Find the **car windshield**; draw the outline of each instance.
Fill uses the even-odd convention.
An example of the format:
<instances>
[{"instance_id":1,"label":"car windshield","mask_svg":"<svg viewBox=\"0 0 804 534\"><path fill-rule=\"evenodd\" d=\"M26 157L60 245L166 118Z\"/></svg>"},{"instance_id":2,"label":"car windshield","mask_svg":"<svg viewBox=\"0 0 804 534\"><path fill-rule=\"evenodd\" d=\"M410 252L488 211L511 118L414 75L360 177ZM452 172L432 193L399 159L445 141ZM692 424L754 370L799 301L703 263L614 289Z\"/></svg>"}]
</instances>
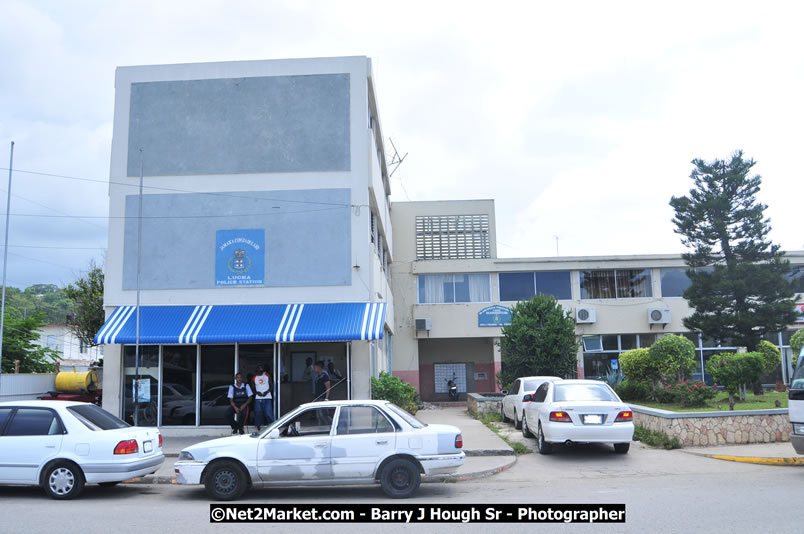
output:
<instances>
[{"instance_id":1,"label":"car windshield","mask_svg":"<svg viewBox=\"0 0 804 534\"><path fill-rule=\"evenodd\" d=\"M389 403L385 404L386 408L401 418L411 426L414 428L422 428L426 426L426 424L422 422L409 413L395 405L396 404Z\"/></svg>"},{"instance_id":2,"label":"car windshield","mask_svg":"<svg viewBox=\"0 0 804 534\"><path fill-rule=\"evenodd\" d=\"M528 380L524 381L524 387L523 391L527 393L527 392L531 392L536 390L545 380L538 379L536 380Z\"/></svg>"},{"instance_id":3,"label":"car windshield","mask_svg":"<svg viewBox=\"0 0 804 534\"><path fill-rule=\"evenodd\" d=\"M804 389L804 364L800 364L796 370L793 376L791 384L790 389ZM800 358L804 357L803 354Z\"/></svg>"},{"instance_id":4,"label":"car windshield","mask_svg":"<svg viewBox=\"0 0 804 534\"><path fill-rule=\"evenodd\" d=\"M93 404L86 404L82 405L69 406L67 410L86 426L92 430L110 430L129 427L130 425L106 411Z\"/></svg>"},{"instance_id":5,"label":"car windshield","mask_svg":"<svg viewBox=\"0 0 804 534\"><path fill-rule=\"evenodd\" d=\"M555 402L569 401L612 401L617 402L618 400L605 385L587 384L563 384L555 386L554 399Z\"/></svg>"}]
</instances>

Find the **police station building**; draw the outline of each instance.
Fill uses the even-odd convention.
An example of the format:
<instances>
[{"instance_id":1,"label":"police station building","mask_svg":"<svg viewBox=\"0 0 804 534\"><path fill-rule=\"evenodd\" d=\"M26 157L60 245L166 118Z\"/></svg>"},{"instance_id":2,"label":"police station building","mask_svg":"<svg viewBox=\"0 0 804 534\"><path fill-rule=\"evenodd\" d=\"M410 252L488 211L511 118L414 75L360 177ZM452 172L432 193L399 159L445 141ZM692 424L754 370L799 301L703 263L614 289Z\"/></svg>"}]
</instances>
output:
<instances>
[{"instance_id":1,"label":"police station building","mask_svg":"<svg viewBox=\"0 0 804 534\"><path fill-rule=\"evenodd\" d=\"M188 427L225 425L227 388L237 371L247 379L261 363L274 378L275 414L312 400L310 361L332 363L333 398L369 398L370 376L388 368L394 310L387 267L392 258L387 173L370 60L362 56L327 59L260 61L118 68L109 192L110 220L104 299L107 321L95 339L105 345L103 407L132 421L137 331L141 347L139 424ZM141 300L139 330L135 305L138 286ZM141 206L138 186L141 169L145 180Z\"/></svg>"},{"instance_id":2,"label":"police station building","mask_svg":"<svg viewBox=\"0 0 804 534\"><path fill-rule=\"evenodd\" d=\"M274 413L283 413L313 398L310 363L321 360L331 367L332 399L370 398L370 378L385 370L416 386L423 400L447 401L447 382L454 379L461 394L499 390L495 377L502 364L498 343L514 302L540 294L553 295L574 318L579 339L577 377L600 377L625 350L648 346L667 333L681 333L696 343L699 377L709 356L738 349L725 340L708 339L685 329L682 320L691 310L681 295L689 283L680 254L598 257L498 258L494 201L389 202L390 190L371 61L363 56L342 58L258 61L118 68L110 180L110 223L104 298L107 320L95 340L105 345L103 407L131 422L134 409L135 345L140 338L138 424L191 429L226 425L227 389L237 371L248 381L260 364L274 377ZM785 363L764 381L789 380L790 338L797 324L767 337L782 350ZM804 252L790 252L791 279L804 294ZM136 307L138 287L141 300L138 329ZM138 186L141 169L145 186L140 197Z\"/></svg>"}]
</instances>

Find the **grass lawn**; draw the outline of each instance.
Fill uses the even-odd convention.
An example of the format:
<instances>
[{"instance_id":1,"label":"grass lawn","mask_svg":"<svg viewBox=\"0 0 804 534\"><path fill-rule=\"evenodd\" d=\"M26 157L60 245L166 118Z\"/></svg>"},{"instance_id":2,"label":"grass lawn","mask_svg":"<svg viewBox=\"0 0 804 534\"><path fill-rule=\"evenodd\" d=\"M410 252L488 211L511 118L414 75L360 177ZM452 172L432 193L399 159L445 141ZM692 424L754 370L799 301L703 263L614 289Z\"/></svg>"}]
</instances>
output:
<instances>
[{"instance_id":1,"label":"grass lawn","mask_svg":"<svg viewBox=\"0 0 804 534\"><path fill-rule=\"evenodd\" d=\"M788 393L784 392L767 392L763 395L757 396L750 392L748 392L746 401L737 401L735 404L735 410L749 410L772 409L776 408L775 401L779 400L782 408L788 408ZM638 405L677 412L721 411L729 411L728 396L726 393L720 393L713 399L709 401L705 407L682 407L677 404L667 404L655 402L640 401L632 403Z\"/></svg>"}]
</instances>

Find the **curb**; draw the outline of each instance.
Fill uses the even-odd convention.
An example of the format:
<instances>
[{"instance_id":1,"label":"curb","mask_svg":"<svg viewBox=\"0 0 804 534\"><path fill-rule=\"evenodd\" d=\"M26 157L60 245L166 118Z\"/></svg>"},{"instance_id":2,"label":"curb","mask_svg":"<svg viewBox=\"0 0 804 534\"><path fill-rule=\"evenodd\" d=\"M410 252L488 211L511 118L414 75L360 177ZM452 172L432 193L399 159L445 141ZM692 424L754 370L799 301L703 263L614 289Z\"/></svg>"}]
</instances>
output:
<instances>
[{"instance_id":1,"label":"curb","mask_svg":"<svg viewBox=\"0 0 804 534\"><path fill-rule=\"evenodd\" d=\"M466 457L475 457L498 456L515 456L515 453L513 449L483 449L479 450L464 450Z\"/></svg>"},{"instance_id":2,"label":"curb","mask_svg":"<svg viewBox=\"0 0 804 534\"><path fill-rule=\"evenodd\" d=\"M433 483L456 482L470 481L489 477L507 470L511 468L517 461L517 456L511 455L513 459L505 464L495 468L459 475L438 475L427 477L422 477L421 483ZM147 476L130 479L123 482L125 484L176 484L176 477L169 475L149 475Z\"/></svg>"},{"instance_id":3,"label":"curb","mask_svg":"<svg viewBox=\"0 0 804 534\"><path fill-rule=\"evenodd\" d=\"M681 451L693 455L727 461L760 465L789 466L804 466L804 457L759 457L743 456L723 455L702 453L681 449Z\"/></svg>"}]
</instances>

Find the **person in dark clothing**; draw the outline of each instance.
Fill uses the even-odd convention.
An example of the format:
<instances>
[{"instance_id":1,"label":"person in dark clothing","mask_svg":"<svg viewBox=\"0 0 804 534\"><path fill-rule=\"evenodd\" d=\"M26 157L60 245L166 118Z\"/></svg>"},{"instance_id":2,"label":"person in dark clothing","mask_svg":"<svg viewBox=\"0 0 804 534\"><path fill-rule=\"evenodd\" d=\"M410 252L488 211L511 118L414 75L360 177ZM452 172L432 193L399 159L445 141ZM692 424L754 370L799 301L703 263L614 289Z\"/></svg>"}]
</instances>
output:
<instances>
[{"instance_id":1,"label":"person in dark clothing","mask_svg":"<svg viewBox=\"0 0 804 534\"><path fill-rule=\"evenodd\" d=\"M314 366L313 385L313 401L328 401L329 399L331 383L329 374L324 369L324 363L321 361L317 361Z\"/></svg>"},{"instance_id":2,"label":"person in dark clothing","mask_svg":"<svg viewBox=\"0 0 804 534\"><path fill-rule=\"evenodd\" d=\"M253 394L249 385L243 382L242 375L238 372L235 376L235 383L229 387L228 395L230 407L227 411L227 419L232 429L232 434L244 434L243 426L246 418L248 405L251 403Z\"/></svg>"}]
</instances>

